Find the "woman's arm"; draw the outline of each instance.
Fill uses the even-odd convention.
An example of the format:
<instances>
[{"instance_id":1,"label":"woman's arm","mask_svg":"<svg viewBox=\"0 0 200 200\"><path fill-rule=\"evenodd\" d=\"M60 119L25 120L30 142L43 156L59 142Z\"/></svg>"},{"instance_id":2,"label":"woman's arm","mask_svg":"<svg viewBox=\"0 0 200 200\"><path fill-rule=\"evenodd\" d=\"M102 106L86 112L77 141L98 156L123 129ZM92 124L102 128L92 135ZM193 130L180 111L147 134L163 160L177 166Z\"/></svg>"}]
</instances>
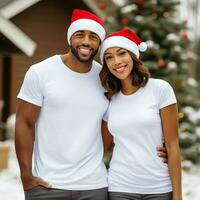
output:
<instances>
[{"instance_id":1,"label":"woman's arm","mask_svg":"<svg viewBox=\"0 0 200 200\"><path fill-rule=\"evenodd\" d=\"M162 124L163 131L165 139L165 143L167 151L168 157L168 164L171 177L173 192L173 200L182 200L181 180L181 165L180 152L178 138L178 124L177 105L173 104L168 106L161 109L160 112Z\"/></svg>"}]
</instances>

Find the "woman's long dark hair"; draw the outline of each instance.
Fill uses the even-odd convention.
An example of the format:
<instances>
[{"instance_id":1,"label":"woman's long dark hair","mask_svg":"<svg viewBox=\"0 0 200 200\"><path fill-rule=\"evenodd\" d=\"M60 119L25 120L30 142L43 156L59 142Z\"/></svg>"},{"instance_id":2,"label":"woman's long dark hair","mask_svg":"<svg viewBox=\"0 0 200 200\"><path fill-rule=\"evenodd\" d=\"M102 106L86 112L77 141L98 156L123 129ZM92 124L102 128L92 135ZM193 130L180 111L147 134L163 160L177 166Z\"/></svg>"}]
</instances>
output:
<instances>
[{"instance_id":1,"label":"woman's long dark hair","mask_svg":"<svg viewBox=\"0 0 200 200\"><path fill-rule=\"evenodd\" d=\"M103 67L100 73L100 76L101 82L103 86L106 90L107 92L105 93L106 97L110 100L111 96L120 91L122 87L121 82L121 81L110 72L107 66L105 59L104 60ZM144 65L142 61L136 57L134 53L129 52L130 56L131 55L133 62L133 68L131 72L132 78L132 85L141 87L145 86L148 81L150 74L148 70Z\"/></svg>"}]
</instances>

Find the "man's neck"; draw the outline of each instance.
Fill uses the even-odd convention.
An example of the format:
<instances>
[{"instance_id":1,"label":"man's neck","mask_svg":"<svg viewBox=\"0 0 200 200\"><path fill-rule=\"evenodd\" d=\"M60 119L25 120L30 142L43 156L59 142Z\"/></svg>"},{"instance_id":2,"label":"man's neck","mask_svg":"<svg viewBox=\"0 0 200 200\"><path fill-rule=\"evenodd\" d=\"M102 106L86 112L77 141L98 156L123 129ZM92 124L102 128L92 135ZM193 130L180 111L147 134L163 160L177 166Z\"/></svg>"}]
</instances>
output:
<instances>
[{"instance_id":1,"label":"man's neck","mask_svg":"<svg viewBox=\"0 0 200 200\"><path fill-rule=\"evenodd\" d=\"M61 58L64 64L72 70L79 73L85 73L89 72L92 66L92 61L84 62L79 61L71 52L66 53L68 54L61 55Z\"/></svg>"}]
</instances>

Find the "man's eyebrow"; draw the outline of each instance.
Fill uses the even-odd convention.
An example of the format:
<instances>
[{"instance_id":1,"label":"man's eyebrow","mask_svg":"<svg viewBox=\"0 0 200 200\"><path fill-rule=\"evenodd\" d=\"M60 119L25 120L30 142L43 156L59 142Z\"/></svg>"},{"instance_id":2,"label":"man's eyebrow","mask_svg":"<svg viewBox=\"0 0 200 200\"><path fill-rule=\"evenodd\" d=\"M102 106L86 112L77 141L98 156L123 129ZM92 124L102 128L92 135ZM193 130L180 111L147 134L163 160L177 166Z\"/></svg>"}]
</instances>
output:
<instances>
[{"instance_id":1,"label":"man's eyebrow","mask_svg":"<svg viewBox=\"0 0 200 200\"><path fill-rule=\"evenodd\" d=\"M78 30L80 31L77 31L73 34L80 33L84 33L86 31L82 30ZM95 36L99 37L96 33L92 32L91 31L91 35L95 35Z\"/></svg>"},{"instance_id":2,"label":"man's eyebrow","mask_svg":"<svg viewBox=\"0 0 200 200\"><path fill-rule=\"evenodd\" d=\"M82 30L78 30L80 31L76 31L75 33L84 33L84 31Z\"/></svg>"},{"instance_id":3,"label":"man's eyebrow","mask_svg":"<svg viewBox=\"0 0 200 200\"><path fill-rule=\"evenodd\" d=\"M95 33L93 32L90 33L93 35L99 36Z\"/></svg>"}]
</instances>

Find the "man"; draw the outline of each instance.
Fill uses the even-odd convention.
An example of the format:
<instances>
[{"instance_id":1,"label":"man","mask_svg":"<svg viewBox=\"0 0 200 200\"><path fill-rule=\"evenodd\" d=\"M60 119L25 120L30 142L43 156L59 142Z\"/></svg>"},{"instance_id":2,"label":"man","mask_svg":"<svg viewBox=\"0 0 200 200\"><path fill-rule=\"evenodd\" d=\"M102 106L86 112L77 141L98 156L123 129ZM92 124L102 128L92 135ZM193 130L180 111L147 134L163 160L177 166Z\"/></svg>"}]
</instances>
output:
<instances>
[{"instance_id":1,"label":"man","mask_svg":"<svg viewBox=\"0 0 200 200\"><path fill-rule=\"evenodd\" d=\"M103 156L103 145L101 135L101 124L103 116L108 106L108 102L104 95L104 91L99 80L100 65L93 60L98 51L99 46L105 35L104 24L102 20L90 12L76 9L73 12L70 25L68 29L68 42L70 46L69 52L63 55L56 55L30 67L26 75L22 86L18 96L18 105L16 119L16 129L15 142L17 155L20 167L22 181L25 192L25 200L37 199L76 200L107 200L107 174L105 166L102 160ZM34 167L32 173L32 156L34 153Z\"/></svg>"},{"instance_id":2,"label":"man","mask_svg":"<svg viewBox=\"0 0 200 200\"><path fill-rule=\"evenodd\" d=\"M93 60L98 50L99 46L105 35L104 25L103 21L93 14L89 12L80 10L74 10L68 32L68 41L70 45L70 49L68 53L62 56L56 55L30 67L25 77L24 82L18 96L18 104L16 124L16 149L21 171L21 177L25 192L26 199L87 199L102 200L107 199L107 192L106 169L102 160L103 154L103 148L101 136L101 121L108 105L108 100L104 97L103 90L98 77L101 69L100 65ZM32 157L34 149L34 167L32 175Z\"/></svg>"}]
</instances>

